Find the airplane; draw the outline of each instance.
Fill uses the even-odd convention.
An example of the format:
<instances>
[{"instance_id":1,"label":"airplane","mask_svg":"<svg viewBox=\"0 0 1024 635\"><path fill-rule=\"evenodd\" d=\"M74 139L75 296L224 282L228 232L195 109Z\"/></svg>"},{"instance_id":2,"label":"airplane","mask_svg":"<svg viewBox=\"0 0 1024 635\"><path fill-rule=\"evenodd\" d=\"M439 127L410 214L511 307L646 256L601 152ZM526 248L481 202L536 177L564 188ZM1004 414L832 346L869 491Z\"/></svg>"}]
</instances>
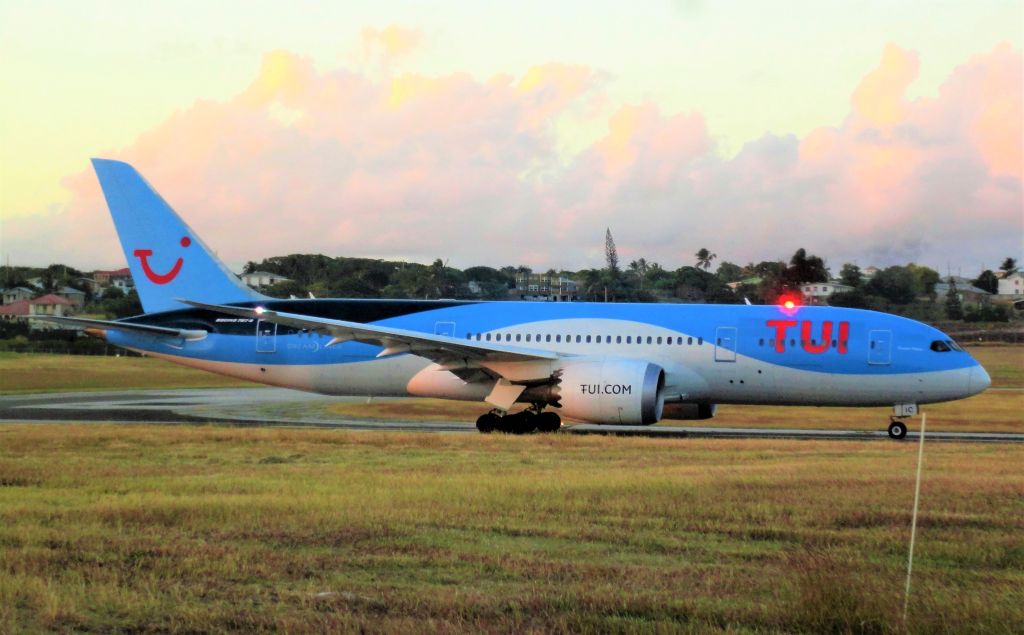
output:
<instances>
[{"instance_id":1,"label":"airplane","mask_svg":"<svg viewBox=\"0 0 1024 635\"><path fill-rule=\"evenodd\" d=\"M145 313L115 321L68 317L47 318L123 348L168 361L263 384L332 395L424 397L481 402L487 410L475 422L480 432L554 432L562 426L561 417L594 424L647 425L663 420L701 420L713 417L719 404L893 407L887 432L897 440L908 434L905 419L918 413L919 405L965 398L982 392L992 383L985 369L947 335L926 324L881 312L785 302L779 305L733 305L365 299L276 299L262 295L241 282L131 165L116 160L92 159Z\"/></svg>"}]
</instances>

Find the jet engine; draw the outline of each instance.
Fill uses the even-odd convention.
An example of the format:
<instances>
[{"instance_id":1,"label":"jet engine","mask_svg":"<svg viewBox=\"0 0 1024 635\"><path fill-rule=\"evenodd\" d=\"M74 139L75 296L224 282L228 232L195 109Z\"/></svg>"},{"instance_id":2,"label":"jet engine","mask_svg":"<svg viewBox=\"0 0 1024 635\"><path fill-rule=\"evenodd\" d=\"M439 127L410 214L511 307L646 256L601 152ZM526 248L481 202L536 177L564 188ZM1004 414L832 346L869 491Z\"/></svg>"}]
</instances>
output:
<instances>
[{"instance_id":1,"label":"jet engine","mask_svg":"<svg viewBox=\"0 0 1024 635\"><path fill-rule=\"evenodd\" d=\"M647 425L655 423L663 416L665 373L661 366L643 361L608 358L610 359L581 360L564 365L558 378L558 383L552 392L562 413L571 418L602 424Z\"/></svg>"}]
</instances>

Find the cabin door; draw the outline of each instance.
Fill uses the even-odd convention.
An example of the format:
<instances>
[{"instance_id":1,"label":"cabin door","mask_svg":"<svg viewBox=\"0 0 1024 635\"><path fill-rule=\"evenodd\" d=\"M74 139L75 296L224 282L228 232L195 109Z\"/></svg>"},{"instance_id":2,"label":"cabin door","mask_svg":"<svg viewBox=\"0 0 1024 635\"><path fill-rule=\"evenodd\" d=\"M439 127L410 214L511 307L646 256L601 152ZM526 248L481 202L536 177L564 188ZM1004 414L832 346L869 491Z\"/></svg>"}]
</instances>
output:
<instances>
[{"instance_id":1,"label":"cabin door","mask_svg":"<svg viewBox=\"0 0 1024 635\"><path fill-rule=\"evenodd\" d=\"M435 322L435 334L450 337L455 337L455 322Z\"/></svg>"},{"instance_id":2,"label":"cabin door","mask_svg":"<svg viewBox=\"0 0 1024 635\"><path fill-rule=\"evenodd\" d=\"M718 327L716 332L715 351L715 361L720 362L736 362L737 327Z\"/></svg>"},{"instance_id":3,"label":"cabin door","mask_svg":"<svg viewBox=\"0 0 1024 635\"><path fill-rule=\"evenodd\" d=\"M868 363L872 365L887 365L891 363L892 332L888 330L873 330L869 332L869 340Z\"/></svg>"},{"instance_id":4,"label":"cabin door","mask_svg":"<svg viewBox=\"0 0 1024 635\"><path fill-rule=\"evenodd\" d=\"M276 338L277 324L259 320L261 321L257 321L256 330L257 341L256 342L256 352L263 353L272 353L276 352Z\"/></svg>"}]
</instances>

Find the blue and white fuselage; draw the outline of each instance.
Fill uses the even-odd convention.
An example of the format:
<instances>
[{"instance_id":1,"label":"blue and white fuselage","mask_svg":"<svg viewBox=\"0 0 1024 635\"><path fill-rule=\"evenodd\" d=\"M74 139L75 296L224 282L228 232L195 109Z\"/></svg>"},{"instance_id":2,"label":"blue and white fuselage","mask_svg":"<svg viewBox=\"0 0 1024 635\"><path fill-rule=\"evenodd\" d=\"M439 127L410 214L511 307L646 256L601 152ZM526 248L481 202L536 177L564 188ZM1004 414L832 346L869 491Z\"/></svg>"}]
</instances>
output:
<instances>
[{"instance_id":1,"label":"blue and white fuselage","mask_svg":"<svg viewBox=\"0 0 1024 635\"><path fill-rule=\"evenodd\" d=\"M94 164L146 314L115 322L77 318L51 318L82 327L114 344L185 365L266 384L335 395L418 396L487 402L493 410L478 421L480 429L558 429L559 414L592 423L649 424L664 418L705 418L713 416L716 403L839 406L893 406L897 418L915 413L918 404L960 399L982 391L991 383L985 370L945 334L925 324L882 313L842 308L723 305L619 304L382 300L278 300L259 295L232 275L194 232L129 164L96 158ZM513 426L504 415L517 403L529 404Z\"/></svg>"},{"instance_id":2,"label":"blue and white fuselage","mask_svg":"<svg viewBox=\"0 0 1024 635\"><path fill-rule=\"evenodd\" d=\"M664 394L666 402L843 406L889 406L906 403L920 404L960 399L982 391L991 383L985 370L938 329L911 320L878 312L828 307L801 307L790 311L774 306L344 300L270 300L259 304L273 310L344 319L373 310L400 313L371 323L426 334L448 334L471 341L497 342L528 350L552 351L566 358L609 358L654 362L665 370ZM411 353L379 357L383 347L353 341L329 347L330 335L248 318L226 316L199 308L142 316L128 320L175 328L208 330L202 339L176 341L123 331L107 333L111 343L198 368L273 385L335 395L426 396L482 400L490 386L464 386L465 382L423 381L434 362ZM821 340L825 322L833 324L828 341ZM839 339L839 324L848 323L845 339ZM802 338L803 323L809 323L810 338Z\"/></svg>"}]
</instances>

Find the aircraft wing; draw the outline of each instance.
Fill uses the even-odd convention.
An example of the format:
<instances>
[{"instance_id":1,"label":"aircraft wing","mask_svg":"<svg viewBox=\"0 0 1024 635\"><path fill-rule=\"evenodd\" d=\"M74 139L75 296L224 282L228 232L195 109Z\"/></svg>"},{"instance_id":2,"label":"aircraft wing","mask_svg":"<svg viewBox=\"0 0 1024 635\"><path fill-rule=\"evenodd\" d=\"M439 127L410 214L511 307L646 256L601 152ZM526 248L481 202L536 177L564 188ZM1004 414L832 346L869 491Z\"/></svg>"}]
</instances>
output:
<instances>
[{"instance_id":1,"label":"aircraft wing","mask_svg":"<svg viewBox=\"0 0 1024 635\"><path fill-rule=\"evenodd\" d=\"M333 338L328 346L351 341L378 345L384 348L378 357L409 353L424 357L444 366L460 360L467 362L525 362L558 360L561 356L555 352L517 347L394 328L270 310L260 307L255 308L209 304L182 299L180 302L202 309L290 326L296 328L329 334Z\"/></svg>"},{"instance_id":2,"label":"aircraft wing","mask_svg":"<svg viewBox=\"0 0 1024 635\"><path fill-rule=\"evenodd\" d=\"M204 330L198 330L180 329L136 323L132 323L84 318L78 318L58 316L40 316L30 316L30 319L41 320L51 322L65 326L87 329L109 330L110 329L189 340L196 340L205 338L208 333Z\"/></svg>"}]
</instances>

